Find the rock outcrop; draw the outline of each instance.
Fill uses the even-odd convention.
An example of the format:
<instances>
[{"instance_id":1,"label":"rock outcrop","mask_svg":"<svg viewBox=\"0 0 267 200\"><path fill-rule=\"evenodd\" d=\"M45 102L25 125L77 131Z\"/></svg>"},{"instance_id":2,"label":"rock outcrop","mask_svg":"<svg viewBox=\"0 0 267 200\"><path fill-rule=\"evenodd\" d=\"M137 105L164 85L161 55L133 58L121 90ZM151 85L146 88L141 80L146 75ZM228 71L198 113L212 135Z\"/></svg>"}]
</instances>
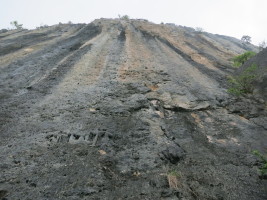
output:
<instances>
[{"instance_id":1,"label":"rock outcrop","mask_svg":"<svg viewBox=\"0 0 267 200\"><path fill-rule=\"evenodd\" d=\"M258 168L263 164L251 153L254 149L266 154L266 119L264 114L257 115L258 109L249 115L243 115L238 109L236 98L228 95L226 77L234 73L231 63L232 57L247 50L257 50L253 45L244 45L239 40L229 37L198 32L191 28L172 25L158 25L142 20L99 19L89 24L78 24L58 25L35 30L16 30L0 33L0 169L0 198L13 199L179 199L187 200L200 199L223 199L262 200L267 199L266 180L259 177ZM175 174L175 188L168 183L168 174ZM259 101L257 107L262 113L266 111L265 101Z\"/></svg>"}]
</instances>

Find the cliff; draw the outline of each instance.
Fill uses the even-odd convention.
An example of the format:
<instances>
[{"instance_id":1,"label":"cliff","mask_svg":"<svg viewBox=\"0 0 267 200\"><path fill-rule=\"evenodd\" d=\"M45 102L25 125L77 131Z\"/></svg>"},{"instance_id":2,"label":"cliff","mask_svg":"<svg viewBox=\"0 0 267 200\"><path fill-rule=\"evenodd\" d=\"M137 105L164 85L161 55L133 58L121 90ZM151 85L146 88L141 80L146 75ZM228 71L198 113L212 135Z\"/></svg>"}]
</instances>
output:
<instances>
[{"instance_id":1,"label":"cliff","mask_svg":"<svg viewBox=\"0 0 267 200\"><path fill-rule=\"evenodd\" d=\"M15 199L182 199L222 199L263 200L267 198L267 180L259 176L258 168L263 164L251 152L256 149L265 154L267 137L266 131L265 102L257 99L241 100L248 102L239 108L239 100L227 93L227 76L232 75L235 70L231 65L231 58L248 50L256 50L256 46L243 44L235 38L196 31L191 28L166 24L159 25L142 20L98 19L89 24L64 24L33 30L16 30L0 33L0 171L0 198ZM248 104L253 107L241 112L243 106Z\"/></svg>"}]
</instances>

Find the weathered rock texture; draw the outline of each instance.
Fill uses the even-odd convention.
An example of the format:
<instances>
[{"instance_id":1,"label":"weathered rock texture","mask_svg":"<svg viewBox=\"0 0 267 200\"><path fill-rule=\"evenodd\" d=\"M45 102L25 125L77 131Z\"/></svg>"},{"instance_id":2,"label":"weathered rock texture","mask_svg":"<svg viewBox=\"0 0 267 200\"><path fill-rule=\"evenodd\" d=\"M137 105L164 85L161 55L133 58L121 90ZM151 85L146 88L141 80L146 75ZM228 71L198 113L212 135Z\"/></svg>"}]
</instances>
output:
<instances>
[{"instance_id":1,"label":"weathered rock texture","mask_svg":"<svg viewBox=\"0 0 267 200\"><path fill-rule=\"evenodd\" d=\"M239 40L229 37L197 32L190 28L171 25L157 25L141 20L116 20L100 19L89 24L69 25L59 25L32 31L9 31L0 34L0 137L0 198L13 200L24 199L52 200L57 199L115 199L178 199L189 200L200 199L263 200L267 199L266 180L259 177L258 169L262 163L250 152L256 149L263 153L267 153L266 144L267 137L264 114L258 114L258 110L265 111L264 101L248 100L251 105L257 104L256 110L246 110L247 115L241 114L232 104L237 100L227 94L227 84L226 77L235 71L231 66L231 58L247 50L255 50L254 46L243 45ZM174 181L176 187L170 188L167 177L169 173L178 175Z\"/></svg>"}]
</instances>

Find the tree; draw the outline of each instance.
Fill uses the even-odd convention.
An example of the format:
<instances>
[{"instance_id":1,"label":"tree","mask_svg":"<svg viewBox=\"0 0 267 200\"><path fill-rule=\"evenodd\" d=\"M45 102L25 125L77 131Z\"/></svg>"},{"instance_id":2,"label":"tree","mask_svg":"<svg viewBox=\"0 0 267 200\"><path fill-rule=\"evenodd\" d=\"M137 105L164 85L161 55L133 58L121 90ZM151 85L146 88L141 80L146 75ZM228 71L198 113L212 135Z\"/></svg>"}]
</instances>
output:
<instances>
[{"instance_id":1,"label":"tree","mask_svg":"<svg viewBox=\"0 0 267 200\"><path fill-rule=\"evenodd\" d=\"M17 21L13 21L9 23L17 29L23 29L22 25L23 27L23 24L19 24Z\"/></svg>"},{"instance_id":2,"label":"tree","mask_svg":"<svg viewBox=\"0 0 267 200\"><path fill-rule=\"evenodd\" d=\"M243 35L245 36L242 36L241 41L247 44L250 44L251 42L251 37L247 35Z\"/></svg>"},{"instance_id":3,"label":"tree","mask_svg":"<svg viewBox=\"0 0 267 200\"><path fill-rule=\"evenodd\" d=\"M259 43L259 50L262 51L263 49L267 47L267 43L264 41L263 41Z\"/></svg>"},{"instance_id":4,"label":"tree","mask_svg":"<svg viewBox=\"0 0 267 200\"><path fill-rule=\"evenodd\" d=\"M196 31L200 33L204 32L204 29L200 27L196 27L195 30Z\"/></svg>"}]
</instances>

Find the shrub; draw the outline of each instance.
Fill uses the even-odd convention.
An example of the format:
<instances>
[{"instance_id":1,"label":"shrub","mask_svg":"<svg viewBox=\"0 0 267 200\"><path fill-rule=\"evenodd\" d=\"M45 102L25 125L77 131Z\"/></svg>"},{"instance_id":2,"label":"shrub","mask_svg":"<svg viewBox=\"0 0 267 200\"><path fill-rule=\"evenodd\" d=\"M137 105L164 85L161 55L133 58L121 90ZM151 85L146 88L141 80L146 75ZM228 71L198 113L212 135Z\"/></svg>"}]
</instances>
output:
<instances>
[{"instance_id":1,"label":"shrub","mask_svg":"<svg viewBox=\"0 0 267 200\"><path fill-rule=\"evenodd\" d=\"M252 153L258 157L263 162L263 166L259 168L259 170L262 176L267 176L267 158L264 157L259 151L255 150L252 152Z\"/></svg>"},{"instance_id":2,"label":"shrub","mask_svg":"<svg viewBox=\"0 0 267 200\"><path fill-rule=\"evenodd\" d=\"M125 15L120 18L124 20L129 20L131 18L127 15Z\"/></svg>"},{"instance_id":3,"label":"shrub","mask_svg":"<svg viewBox=\"0 0 267 200\"><path fill-rule=\"evenodd\" d=\"M9 23L17 29L23 29L22 25L23 27L23 24L19 24L17 21L13 21Z\"/></svg>"},{"instance_id":4,"label":"shrub","mask_svg":"<svg viewBox=\"0 0 267 200\"><path fill-rule=\"evenodd\" d=\"M237 56L233 58L234 63L233 64L234 67L240 67L242 65L249 59L255 55L256 55L256 53L251 51L248 51L243 54Z\"/></svg>"},{"instance_id":5,"label":"shrub","mask_svg":"<svg viewBox=\"0 0 267 200\"><path fill-rule=\"evenodd\" d=\"M49 26L45 24L41 24L38 28L37 26L36 29L43 29L48 27Z\"/></svg>"},{"instance_id":6,"label":"shrub","mask_svg":"<svg viewBox=\"0 0 267 200\"><path fill-rule=\"evenodd\" d=\"M267 43L264 41L263 41L259 43L259 51L263 51L262 50L267 47Z\"/></svg>"},{"instance_id":7,"label":"shrub","mask_svg":"<svg viewBox=\"0 0 267 200\"><path fill-rule=\"evenodd\" d=\"M235 76L231 76L228 78L228 82L230 86L230 87L228 90L229 93L233 94L238 96L242 94L251 93L253 90L253 80L254 82L257 76L256 75L257 64L253 64L245 70L239 75Z\"/></svg>"},{"instance_id":8,"label":"shrub","mask_svg":"<svg viewBox=\"0 0 267 200\"><path fill-rule=\"evenodd\" d=\"M199 33L203 33L204 31L204 29L200 27L196 27L195 30L195 31Z\"/></svg>"},{"instance_id":9,"label":"shrub","mask_svg":"<svg viewBox=\"0 0 267 200\"><path fill-rule=\"evenodd\" d=\"M171 171L167 174L168 184L169 182L169 187L174 189L178 189L179 184L178 179L181 176L180 173L174 170L172 171Z\"/></svg>"}]
</instances>

